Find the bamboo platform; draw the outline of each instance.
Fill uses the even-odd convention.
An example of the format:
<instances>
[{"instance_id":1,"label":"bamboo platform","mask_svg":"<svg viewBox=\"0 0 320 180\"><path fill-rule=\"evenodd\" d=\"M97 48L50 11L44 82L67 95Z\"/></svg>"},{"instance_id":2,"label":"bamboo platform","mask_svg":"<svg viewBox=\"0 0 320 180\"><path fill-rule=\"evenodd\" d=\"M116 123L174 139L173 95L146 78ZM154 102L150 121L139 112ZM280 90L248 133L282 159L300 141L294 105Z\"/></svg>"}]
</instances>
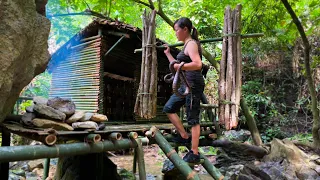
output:
<instances>
[{"instance_id":1,"label":"bamboo platform","mask_svg":"<svg viewBox=\"0 0 320 180\"><path fill-rule=\"evenodd\" d=\"M52 145L62 143L67 140L71 140L86 141L89 135L99 135L99 141L102 139L106 139L110 140L111 139L118 140L122 138L129 138L129 133L134 133L138 136L145 136L145 132L149 130L150 128L154 126L160 130L169 134L175 133L175 129L172 123L153 123L149 122L148 124L132 124L127 123L125 124L118 124L115 121L114 124L106 123L106 127L102 130L90 131L85 130L77 131L78 130L70 131L58 131L50 128L46 129L29 127L22 126L20 123L8 121L3 123L0 125L3 129L8 131L11 133L16 134L20 136L39 141L47 145ZM213 123L204 123L200 125L203 127L208 127L212 128L214 126ZM185 122L184 126L188 128L189 127Z\"/></svg>"}]
</instances>

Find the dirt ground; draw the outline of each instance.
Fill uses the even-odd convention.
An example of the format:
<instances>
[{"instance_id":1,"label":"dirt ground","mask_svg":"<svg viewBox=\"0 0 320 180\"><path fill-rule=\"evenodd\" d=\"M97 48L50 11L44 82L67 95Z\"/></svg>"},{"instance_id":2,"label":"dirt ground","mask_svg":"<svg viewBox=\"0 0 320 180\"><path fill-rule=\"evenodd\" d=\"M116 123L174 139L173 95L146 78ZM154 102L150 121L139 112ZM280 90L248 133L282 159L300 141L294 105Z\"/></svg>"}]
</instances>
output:
<instances>
[{"instance_id":1,"label":"dirt ground","mask_svg":"<svg viewBox=\"0 0 320 180\"><path fill-rule=\"evenodd\" d=\"M145 167L147 175L147 179L152 180L161 180L162 178L162 174L161 170L162 170L163 163L166 158L161 149L156 145L151 145L149 146L145 146L144 149L144 153ZM128 152L124 155L118 152L111 152L109 157L118 167L118 169L125 169L129 171L132 171L133 167L133 152L132 154L130 150L128 154ZM213 179L207 175L206 174L204 168L200 166L196 170L200 172L200 178L203 180L208 180ZM46 180L52 180L54 176L56 168L55 166L51 165L50 167L49 176ZM39 176L39 180L42 179L43 171L43 169L39 169L37 168L32 172L34 172ZM213 157L209 158L210 161L214 161ZM137 174L138 172L138 166L137 168ZM181 156L183 155L182 153Z\"/></svg>"}]
</instances>

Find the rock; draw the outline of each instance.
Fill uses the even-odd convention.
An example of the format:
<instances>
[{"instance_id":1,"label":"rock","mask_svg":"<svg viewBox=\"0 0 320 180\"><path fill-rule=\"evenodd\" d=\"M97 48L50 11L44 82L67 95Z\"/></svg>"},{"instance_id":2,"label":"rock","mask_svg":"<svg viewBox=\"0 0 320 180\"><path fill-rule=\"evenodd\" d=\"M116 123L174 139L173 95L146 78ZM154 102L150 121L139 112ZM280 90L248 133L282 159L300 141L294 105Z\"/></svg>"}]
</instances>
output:
<instances>
[{"instance_id":1,"label":"rock","mask_svg":"<svg viewBox=\"0 0 320 180\"><path fill-rule=\"evenodd\" d=\"M101 115L103 114L94 113L96 114L93 114L90 120L96 122L101 122L108 121L108 119L106 115Z\"/></svg>"},{"instance_id":2,"label":"rock","mask_svg":"<svg viewBox=\"0 0 320 180\"><path fill-rule=\"evenodd\" d=\"M34 111L34 105L32 105L27 107L26 108L26 112L31 113L35 112Z\"/></svg>"},{"instance_id":3,"label":"rock","mask_svg":"<svg viewBox=\"0 0 320 180\"><path fill-rule=\"evenodd\" d=\"M39 178L36 173L32 172L26 172L26 179L29 180L38 180Z\"/></svg>"},{"instance_id":4,"label":"rock","mask_svg":"<svg viewBox=\"0 0 320 180\"><path fill-rule=\"evenodd\" d=\"M36 114L34 113L24 113L21 118L22 123L28 126L33 126L32 120L35 118L36 118Z\"/></svg>"},{"instance_id":5,"label":"rock","mask_svg":"<svg viewBox=\"0 0 320 180\"><path fill-rule=\"evenodd\" d=\"M106 126L105 123L101 123L99 124L98 125L98 130L103 130L105 127Z\"/></svg>"},{"instance_id":6,"label":"rock","mask_svg":"<svg viewBox=\"0 0 320 180\"><path fill-rule=\"evenodd\" d=\"M36 168L43 168L43 167L44 160L43 159L39 159L37 160L29 161L28 163L29 167L29 171L32 171Z\"/></svg>"},{"instance_id":7,"label":"rock","mask_svg":"<svg viewBox=\"0 0 320 180\"><path fill-rule=\"evenodd\" d=\"M16 169L18 170L10 170L10 172L17 175L22 177L26 177L25 171L21 169Z\"/></svg>"},{"instance_id":8,"label":"rock","mask_svg":"<svg viewBox=\"0 0 320 180\"><path fill-rule=\"evenodd\" d=\"M76 128L85 129L93 129L98 130L98 126L96 122L91 121L88 121L84 122L78 122L72 123L72 126L75 130Z\"/></svg>"},{"instance_id":9,"label":"rock","mask_svg":"<svg viewBox=\"0 0 320 180\"><path fill-rule=\"evenodd\" d=\"M40 96L35 96L33 99L34 104L40 104L47 105L48 99Z\"/></svg>"},{"instance_id":10,"label":"rock","mask_svg":"<svg viewBox=\"0 0 320 180\"><path fill-rule=\"evenodd\" d=\"M84 121L89 121L93 115L93 113L87 112L86 112L84 117L78 121L86 122Z\"/></svg>"},{"instance_id":11,"label":"rock","mask_svg":"<svg viewBox=\"0 0 320 180\"><path fill-rule=\"evenodd\" d=\"M44 128L52 128L56 130L61 130L70 131L74 130L71 126L66 123L59 122L46 119L44 119L36 118L32 120L33 124L37 127Z\"/></svg>"},{"instance_id":12,"label":"rock","mask_svg":"<svg viewBox=\"0 0 320 180\"><path fill-rule=\"evenodd\" d=\"M57 110L51 107L41 104L35 104L34 109L36 111L37 115L37 117L43 118L56 120L63 121L66 119L66 115L64 113Z\"/></svg>"},{"instance_id":13,"label":"rock","mask_svg":"<svg viewBox=\"0 0 320 180\"><path fill-rule=\"evenodd\" d=\"M74 114L75 112L76 107L74 103L69 99L65 99L57 97L54 98L50 99L49 98L47 105L64 113L69 117L70 116Z\"/></svg>"},{"instance_id":14,"label":"rock","mask_svg":"<svg viewBox=\"0 0 320 180\"><path fill-rule=\"evenodd\" d=\"M9 176L8 180L25 180L26 178L15 174L10 172L9 175Z\"/></svg>"},{"instance_id":15,"label":"rock","mask_svg":"<svg viewBox=\"0 0 320 180\"><path fill-rule=\"evenodd\" d=\"M219 169L221 173L225 174L224 177L225 175L225 179L231 179L239 175L240 171L244 168L244 165L240 164L236 165L232 165L227 167L225 167Z\"/></svg>"},{"instance_id":16,"label":"rock","mask_svg":"<svg viewBox=\"0 0 320 180\"><path fill-rule=\"evenodd\" d=\"M36 12L36 6L35 1L29 1L12 0L8 1L1 1L0 10L1 14L0 23L0 62L1 66L0 77L0 95L1 93L0 102L1 100L0 109L0 124L4 120L7 115L12 112L12 108L16 102L22 89L37 75L44 71L49 60L48 44L48 40L50 28L51 25L49 20Z\"/></svg>"},{"instance_id":17,"label":"rock","mask_svg":"<svg viewBox=\"0 0 320 180\"><path fill-rule=\"evenodd\" d=\"M240 131L231 130L227 131L224 132L224 136L228 139L232 141L239 141L243 142L247 140L248 140L248 137L249 139L251 135L250 131L241 129Z\"/></svg>"},{"instance_id":18,"label":"rock","mask_svg":"<svg viewBox=\"0 0 320 180\"><path fill-rule=\"evenodd\" d=\"M81 118L82 120L85 116L85 112L83 111L75 111L75 113L70 117L66 120L66 123L72 124L73 123L80 120Z\"/></svg>"}]
</instances>

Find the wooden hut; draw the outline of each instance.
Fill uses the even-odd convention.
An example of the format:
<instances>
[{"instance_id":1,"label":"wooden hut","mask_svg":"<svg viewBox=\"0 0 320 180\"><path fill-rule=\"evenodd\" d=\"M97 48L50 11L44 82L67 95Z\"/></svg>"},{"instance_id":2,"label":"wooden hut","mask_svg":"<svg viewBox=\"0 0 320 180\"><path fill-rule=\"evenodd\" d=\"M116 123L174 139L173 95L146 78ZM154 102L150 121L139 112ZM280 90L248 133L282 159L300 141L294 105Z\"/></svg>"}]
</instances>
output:
<instances>
[{"instance_id":1,"label":"wooden hut","mask_svg":"<svg viewBox=\"0 0 320 180\"><path fill-rule=\"evenodd\" d=\"M134 121L142 119L135 116L133 112L140 79L141 59L141 53L134 53L135 49L141 48L142 31L138 28L121 22L103 19L96 19L78 33L53 54L48 66L48 70L52 73L52 81L49 98L57 97L68 98L75 102L77 110L84 110L90 112L98 112L107 115L110 121ZM164 120L168 118L161 112L163 106L172 93L171 84L164 83L163 78L165 74L169 73L168 67L169 63L163 51L158 51L158 89L157 94L158 108L157 117L153 120ZM178 54L178 49L172 48L172 55ZM163 41L157 39L157 45L163 44Z\"/></svg>"}]
</instances>

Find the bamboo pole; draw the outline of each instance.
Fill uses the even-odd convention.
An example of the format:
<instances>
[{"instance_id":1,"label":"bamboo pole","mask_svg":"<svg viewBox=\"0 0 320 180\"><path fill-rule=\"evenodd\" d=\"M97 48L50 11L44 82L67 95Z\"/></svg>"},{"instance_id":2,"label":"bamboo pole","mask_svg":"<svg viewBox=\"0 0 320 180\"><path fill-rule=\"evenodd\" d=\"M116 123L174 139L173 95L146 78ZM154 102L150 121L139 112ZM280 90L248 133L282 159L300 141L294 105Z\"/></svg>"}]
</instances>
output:
<instances>
[{"instance_id":1,"label":"bamboo pole","mask_svg":"<svg viewBox=\"0 0 320 180\"><path fill-rule=\"evenodd\" d=\"M50 164L50 158L46 158L44 162L44 167L42 180L46 180L49 174Z\"/></svg>"},{"instance_id":2,"label":"bamboo pole","mask_svg":"<svg viewBox=\"0 0 320 180\"><path fill-rule=\"evenodd\" d=\"M143 115L146 119L150 119L150 108L149 103L151 95L150 91L149 90L151 80L151 76L152 52L152 41L154 33L154 27L156 26L153 26L155 19L156 12L153 10L151 14L150 20L148 26L149 26L148 33L147 42L146 46L147 46L145 58L145 62L144 83L143 94L144 98L143 99L143 106L142 111L143 109Z\"/></svg>"},{"instance_id":3,"label":"bamboo pole","mask_svg":"<svg viewBox=\"0 0 320 180\"><path fill-rule=\"evenodd\" d=\"M197 173L194 172L186 162L181 159L181 158L177 153L171 146L168 142L162 135L158 130L156 127L152 127L149 132L153 132L149 134L154 134L154 136L153 137L159 146L166 155L175 166L175 167L179 169L180 172L184 175L187 180L198 180L200 179Z\"/></svg>"},{"instance_id":4,"label":"bamboo pole","mask_svg":"<svg viewBox=\"0 0 320 180\"><path fill-rule=\"evenodd\" d=\"M226 97L226 87L225 83L226 79L226 69L227 55L228 39L226 36L223 38L222 51L222 57L220 63L220 70L218 94L219 94L219 123L221 124L225 124L225 105L220 102L225 101ZM227 34L228 24L227 20L228 18L227 8L225 9L224 18L224 24L223 33L226 34Z\"/></svg>"},{"instance_id":5,"label":"bamboo pole","mask_svg":"<svg viewBox=\"0 0 320 180\"><path fill-rule=\"evenodd\" d=\"M80 47L85 47L83 46L87 47L85 46L90 45L96 42L100 42L101 40L101 38L99 38L86 42L82 43L71 47L71 49L79 48Z\"/></svg>"},{"instance_id":6,"label":"bamboo pole","mask_svg":"<svg viewBox=\"0 0 320 180\"><path fill-rule=\"evenodd\" d=\"M201 154L200 153L200 158L203 159L204 159L204 163L202 165L211 176L216 180L220 180L224 179L224 177L216 167L215 169L215 166L208 160L209 159L205 157L207 156L205 156Z\"/></svg>"},{"instance_id":7,"label":"bamboo pole","mask_svg":"<svg viewBox=\"0 0 320 180\"><path fill-rule=\"evenodd\" d=\"M232 39L232 68L231 85L232 83L231 90L231 97L230 102L231 100L232 104L230 104L230 129L234 127L233 126L236 122L236 107L235 103L236 99L236 84L235 80L236 76L236 66L237 66L236 62L237 56L236 58L237 53L236 44L237 44L236 40L237 40L236 36L233 36ZM235 19L236 14L236 10L233 10L232 13L232 24L233 24L232 28L232 32L235 33L238 25L238 23Z\"/></svg>"},{"instance_id":8,"label":"bamboo pole","mask_svg":"<svg viewBox=\"0 0 320 180\"><path fill-rule=\"evenodd\" d=\"M217 42L222 41L223 41L224 37L235 36L237 35L235 34L226 34L222 37L214 38L210 38L202 40L200 40L201 45L203 43ZM241 35L241 39L254 38L256 38L264 36L264 34L262 33L253 33L251 34L243 34ZM171 44L167 45L170 47L177 47L182 46L185 44L180 42L179 43ZM156 49L159 50L164 50L165 48L165 46L156 46ZM142 49L136 49L135 48L134 53L141 52L142 52Z\"/></svg>"},{"instance_id":9,"label":"bamboo pole","mask_svg":"<svg viewBox=\"0 0 320 180\"><path fill-rule=\"evenodd\" d=\"M126 36L122 36L109 50L103 55L106 56L121 42L122 42L125 37Z\"/></svg>"},{"instance_id":10,"label":"bamboo pole","mask_svg":"<svg viewBox=\"0 0 320 180\"><path fill-rule=\"evenodd\" d=\"M137 153L138 166L139 172L139 180L146 180L145 161L144 163L144 154L141 140L139 139L132 139L133 142L135 142L136 146L135 150Z\"/></svg>"},{"instance_id":11,"label":"bamboo pole","mask_svg":"<svg viewBox=\"0 0 320 180\"><path fill-rule=\"evenodd\" d=\"M32 146L28 145L22 146L13 146L1 147L0 150L1 154L0 158L0 162L9 162L29 160L47 158L52 158L70 156L86 154L91 153L98 153L107 151L111 151L123 149L135 148L137 144L133 144L131 140L127 139L124 139L116 141L111 141L107 140L92 144L84 143L61 144L49 147L50 146L42 145ZM146 138L141 138L142 144L147 145L150 141Z\"/></svg>"},{"instance_id":12,"label":"bamboo pole","mask_svg":"<svg viewBox=\"0 0 320 180\"><path fill-rule=\"evenodd\" d=\"M101 135L97 134L89 134L85 137L84 141L85 139L85 142L92 143L96 143L101 141Z\"/></svg>"},{"instance_id":13,"label":"bamboo pole","mask_svg":"<svg viewBox=\"0 0 320 180\"><path fill-rule=\"evenodd\" d=\"M226 74L226 82L225 86L226 92L226 97L225 101L230 101L231 99L231 93L232 83L231 79L232 75L232 69L233 63L232 65L233 58L232 53L233 55L232 41L232 37L229 36L228 39L227 55ZM225 104L225 116L224 114L225 120L225 126L226 130L229 130L230 128L230 106L229 104ZM232 14L230 6L228 6L227 9L227 20L228 26L227 30L229 34L230 33L232 32Z\"/></svg>"},{"instance_id":14,"label":"bamboo pole","mask_svg":"<svg viewBox=\"0 0 320 180\"><path fill-rule=\"evenodd\" d=\"M146 24L146 11L145 9L142 17L143 23L142 40L142 59L141 68L140 81L138 91L138 95L137 93L136 100L134 109L134 113L138 114L141 118L142 116L141 110L142 106L142 98L143 98L141 93L142 93L143 88L144 76L144 71L145 65L144 67L145 56L145 52L146 46L145 48L146 34L146 28L147 28L145 24Z\"/></svg>"},{"instance_id":15,"label":"bamboo pole","mask_svg":"<svg viewBox=\"0 0 320 180\"><path fill-rule=\"evenodd\" d=\"M158 68L157 61L157 53L155 45L156 45L155 26L155 19L152 24L152 26L153 32L151 36L152 40L151 41L152 46L151 50L152 54L151 63L152 61L151 68L151 78L149 90L150 95L149 104L149 110L150 110L148 119L149 118L153 118L156 116L157 106L157 87L158 77L157 66ZM154 14L157 14L155 13L157 12L153 11Z\"/></svg>"},{"instance_id":16,"label":"bamboo pole","mask_svg":"<svg viewBox=\"0 0 320 180\"><path fill-rule=\"evenodd\" d=\"M117 132L114 132L110 134L109 137L110 140L120 140L122 138L122 134Z\"/></svg>"},{"instance_id":17,"label":"bamboo pole","mask_svg":"<svg viewBox=\"0 0 320 180\"><path fill-rule=\"evenodd\" d=\"M236 46L237 52L237 56L236 63L237 61L236 74L236 98L235 102L236 106L236 113L237 119L236 124L233 125L233 127L236 127L238 124L238 119L240 103L241 94L242 78L242 53L241 42L241 38L240 36L236 36L237 42ZM236 20L238 23L236 33L241 33L241 15L242 5L240 4L236 6L237 15L236 13Z\"/></svg>"},{"instance_id":18,"label":"bamboo pole","mask_svg":"<svg viewBox=\"0 0 320 180\"><path fill-rule=\"evenodd\" d=\"M93 36L86 38L81 39L80 41L83 42L96 39L99 38L101 38L101 35L95 35L97 36Z\"/></svg>"}]
</instances>

